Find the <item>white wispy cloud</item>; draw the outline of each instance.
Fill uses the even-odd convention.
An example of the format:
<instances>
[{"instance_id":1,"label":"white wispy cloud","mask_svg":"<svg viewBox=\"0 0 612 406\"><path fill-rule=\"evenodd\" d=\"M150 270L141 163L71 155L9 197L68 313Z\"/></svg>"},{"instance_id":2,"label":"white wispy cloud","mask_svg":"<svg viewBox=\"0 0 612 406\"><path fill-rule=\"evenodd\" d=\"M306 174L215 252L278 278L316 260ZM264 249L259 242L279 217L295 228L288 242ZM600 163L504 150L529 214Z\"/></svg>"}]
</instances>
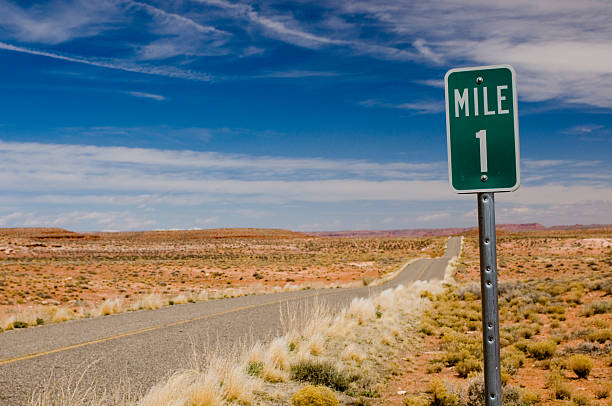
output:
<instances>
[{"instance_id":1,"label":"white wispy cloud","mask_svg":"<svg viewBox=\"0 0 612 406\"><path fill-rule=\"evenodd\" d=\"M510 3L475 0L459 3L451 0L432 2L406 2L398 0L382 0L377 2L361 1L348 1L336 3L338 11L347 15L365 15L377 22L372 25L379 27L392 37L389 41L414 41L416 37L423 39L428 49L444 64L460 66L507 63L513 64L519 74L519 95L525 101L541 101L555 99L564 104L577 103L612 108L612 97L608 91L612 84L612 27L609 22L612 17L612 8L607 0L566 1L546 0L535 2L524 0Z\"/></svg>"},{"instance_id":2,"label":"white wispy cloud","mask_svg":"<svg viewBox=\"0 0 612 406\"><path fill-rule=\"evenodd\" d=\"M37 4L28 6L24 3L17 5L4 0L0 4L0 26L14 38L19 41L49 44L57 44L79 38L95 36L129 21L118 2L96 1L51 2L45 5Z\"/></svg>"},{"instance_id":3,"label":"white wispy cloud","mask_svg":"<svg viewBox=\"0 0 612 406\"><path fill-rule=\"evenodd\" d=\"M378 100L370 99L360 102L361 105L367 107L377 107L399 109L412 111L419 114L434 114L443 112L445 108L443 102L439 101L420 101L416 102L394 103L383 102Z\"/></svg>"},{"instance_id":4,"label":"white wispy cloud","mask_svg":"<svg viewBox=\"0 0 612 406\"><path fill-rule=\"evenodd\" d=\"M17 46L0 41L0 50L23 53L51 58L71 62L89 65L93 66L130 72L154 75L201 81L210 81L211 77L204 73L181 69L170 66L153 66L134 64L121 61L78 57Z\"/></svg>"},{"instance_id":5,"label":"white wispy cloud","mask_svg":"<svg viewBox=\"0 0 612 406\"><path fill-rule=\"evenodd\" d=\"M337 72L321 71L307 70L289 70L285 71L276 71L253 76L253 77L268 78L298 78L321 77L334 77L340 74Z\"/></svg>"},{"instance_id":6,"label":"white wispy cloud","mask_svg":"<svg viewBox=\"0 0 612 406\"><path fill-rule=\"evenodd\" d=\"M133 91L129 91L128 94L135 97L142 98L152 99L157 101L161 101L165 100L165 97L161 95L143 92Z\"/></svg>"}]
</instances>

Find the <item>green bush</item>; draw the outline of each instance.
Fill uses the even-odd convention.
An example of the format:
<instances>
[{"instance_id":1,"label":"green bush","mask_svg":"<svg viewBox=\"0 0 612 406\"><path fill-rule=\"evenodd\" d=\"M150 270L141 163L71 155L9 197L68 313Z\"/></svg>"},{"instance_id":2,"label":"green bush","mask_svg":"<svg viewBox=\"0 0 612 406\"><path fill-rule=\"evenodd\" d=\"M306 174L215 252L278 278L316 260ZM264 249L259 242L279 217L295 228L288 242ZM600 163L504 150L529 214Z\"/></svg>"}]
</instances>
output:
<instances>
[{"instance_id":1,"label":"green bush","mask_svg":"<svg viewBox=\"0 0 612 406\"><path fill-rule=\"evenodd\" d=\"M317 385L323 385L332 388L341 392L346 391L350 382L356 380L353 376L350 378L338 370L332 363L323 361L312 361L308 360L297 363L291 367L292 379L297 381L308 382Z\"/></svg>"},{"instance_id":2,"label":"green bush","mask_svg":"<svg viewBox=\"0 0 612 406\"><path fill-rule=\"evenodd\" d=\"M533 343L527 344L527 353L531 356L538 360L542 360L550 358L555 355L556 349L556 343L551 340L542 341Z\"/></svg>"},{"instance_id":3,"label":"green bush","mask_svg":"<svg viewBox=\"0 0 612 406\"><path fill-rule=\"evenodd\" d=\"M21 321L16 321L14 322L13 323L13 328L17 329L20 328L26 328L28 327L28 323Z\"/></svg>"},{"instance_id":4,"label":"green bush","mask_svg":"<svg viewBox=\"0 0 612 406\"><path fill-rule=\"evenodd\" d=\"M338 406L339 402L334 393L329 389L325 387L309 385L301 389L294 394L291 399L291 404L294 406Z\"/></svg>"},{"instance_id":5,"label":"green bush","mask_svg":"<svg viewBox=\"0 0 612 406\"><path fill-rule=\"evenodd\" d=\"M568 364L569 368L574 371L578 378L586 378L590 374L593 364L591 358L585 355L581 354L576 354L569 359Z\"/></svg>"}]
</instances>

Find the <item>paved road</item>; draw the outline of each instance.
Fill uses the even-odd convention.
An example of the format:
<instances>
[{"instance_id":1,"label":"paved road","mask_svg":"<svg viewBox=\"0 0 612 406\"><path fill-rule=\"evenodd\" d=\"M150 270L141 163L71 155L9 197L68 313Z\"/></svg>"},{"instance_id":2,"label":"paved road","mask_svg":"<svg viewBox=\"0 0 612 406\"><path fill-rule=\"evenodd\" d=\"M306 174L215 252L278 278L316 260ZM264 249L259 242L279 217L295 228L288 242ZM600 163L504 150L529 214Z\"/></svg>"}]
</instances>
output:
<instances>
[{"instance_id":1,"label":"paved road","mask_svg":"<svg viewBox=\"0 0 612 406\"><path fill-rule=\"evenodd\" d=\"M166 307L159 310L132 312L97 318L76 320L62 323L5 332L0 334L0 405L21 405L29 398L32 392L43 387L50 377L72 376L76 381L82 371L86 370L84 382L94 378L98 388L118 385L121 377L129 376L133 391L145 390L167 377L169 373L188 366L194 351L202 353L229 351L240 345L248 345L257 340L266 341L282 332L280 316L281 308L297 309L316 299L334 309L347 305L355 297L365 297L383 289L420 280L442 279L449 259L460 253L460 237L449 238L446 253L440 258L418 260L404 267L395 278L381 286L349 289L313 290L243 297Z\"/></svg>"}]
</instances>

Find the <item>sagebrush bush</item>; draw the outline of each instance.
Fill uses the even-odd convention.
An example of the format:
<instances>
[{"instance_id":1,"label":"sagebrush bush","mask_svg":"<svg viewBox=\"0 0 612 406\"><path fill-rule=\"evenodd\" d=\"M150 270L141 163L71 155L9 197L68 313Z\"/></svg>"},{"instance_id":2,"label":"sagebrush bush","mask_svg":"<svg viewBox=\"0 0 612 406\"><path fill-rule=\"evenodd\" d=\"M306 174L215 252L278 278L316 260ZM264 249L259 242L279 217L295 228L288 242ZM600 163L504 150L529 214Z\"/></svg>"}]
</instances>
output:
<instances>
[{"instance_id":1,"label":"sagebrush bush","mask_svg":"<svg viewBox=\"0 0 612 406\"><path fill-rule=\"evenodd\" d=\"M593 364L591 358L583 354L576 354L569 359L568 364L569 368L580 378L586 378L590 374Z\"/></svg>"},{"instance_id":2,"label":"sagebrush bush","mask_svg":"<svg viewBox=\"0 0 612 406\"><path fill-rule=\"evenodd\" d=\"M294 406L338 406L339 402L334 393L326 387L310 385L302 388L293 395L291 399L291 404Z\"/></svg>"}]
</instances>

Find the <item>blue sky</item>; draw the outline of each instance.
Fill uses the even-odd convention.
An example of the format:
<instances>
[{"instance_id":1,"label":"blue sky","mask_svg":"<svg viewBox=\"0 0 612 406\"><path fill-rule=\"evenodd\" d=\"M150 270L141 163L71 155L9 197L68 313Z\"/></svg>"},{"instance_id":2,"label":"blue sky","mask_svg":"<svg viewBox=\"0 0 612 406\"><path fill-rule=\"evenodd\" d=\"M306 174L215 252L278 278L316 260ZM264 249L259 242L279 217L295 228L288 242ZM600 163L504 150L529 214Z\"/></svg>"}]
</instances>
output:
<instances>
[{"instance_id":1,"label":"blue sky","mask_svg":"<svg viewBox=\"0 0 612 406\"><path fill-rule=\"evenodd\" d=\"M453 67L511 63L517 72L522 185L517 192L497 195L497 222L540 222L544 224L612 223L612 5L607 1L519 1L502 3L482 1L249 1L201 0L168 2L96 1L0 2L0 226L57 226L77 230L123 230L224 227L278 227L302 230L373 229L467 226L476 225L475 196L453 194L448 186L443 84L444 72Z\"/></svg>"}]
</instances>

